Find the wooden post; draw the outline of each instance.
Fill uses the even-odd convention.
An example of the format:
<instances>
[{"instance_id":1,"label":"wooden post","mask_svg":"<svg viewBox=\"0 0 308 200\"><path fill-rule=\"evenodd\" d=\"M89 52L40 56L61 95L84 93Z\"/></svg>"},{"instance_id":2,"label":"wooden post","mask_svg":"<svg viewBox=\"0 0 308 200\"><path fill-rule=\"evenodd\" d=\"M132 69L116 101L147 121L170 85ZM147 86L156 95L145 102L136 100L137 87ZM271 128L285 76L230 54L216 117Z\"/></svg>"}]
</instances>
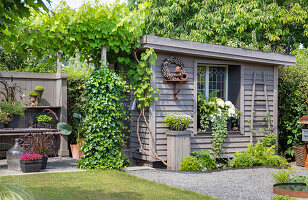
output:
<instances>
[{"instance_id":1,"label":"wooden post","mask_svg":"<svg viewBox=\"0 0 308 200\"><path fill-rule=\"evenodd\" d=\"M191 136L192 132L191 130L179 131L169 131L171 130L167 131L167 157L168 169L175 170L179 170L181 161L186 157L190 156L191 148Z\"/></svg>"},{"instance_id":2,"label":"wooden post","mask_svg":"<svg viewBox=\"0 0 308 200\"><path fill-rule=\"evenodd\" d=\"M61 69L62 63L60 62L61 54L63 53L60 49L57 54L57 73L60 74L61 73Z\"/></svg>"},{"instance_id":3,"label":"wooden post","mask_svg":"<svg viewBox=\"0 0 308 200\"><path fill-rule=\"evenodd\" d=\"M106 63L107 57L107 51L105 46L102 46L101 51L101 58L102 64L106 66L106 65L107 61Z\"/></svg>"}]
</instances>

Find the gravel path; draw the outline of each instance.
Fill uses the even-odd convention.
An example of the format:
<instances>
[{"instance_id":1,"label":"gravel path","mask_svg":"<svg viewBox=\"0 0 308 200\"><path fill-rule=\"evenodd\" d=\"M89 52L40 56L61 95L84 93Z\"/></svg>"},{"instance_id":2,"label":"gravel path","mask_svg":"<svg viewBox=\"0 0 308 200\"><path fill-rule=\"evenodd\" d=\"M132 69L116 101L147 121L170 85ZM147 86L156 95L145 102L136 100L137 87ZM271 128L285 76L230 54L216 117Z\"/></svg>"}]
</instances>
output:
<instances>
[{"instance_id":1,"label":"gravel path","mask_svg":"<svg viewBox=\"0 0 308 200\"><path fill-rule=\"evenodd\" d=\"M42 171L38 173L54 172L63 172L82 171L78 168L77 167L77 160L73 159L69 157L61 157L63 158L57 157L51 157L53 158L48 158L47 168L43 170L40 170ZM23 173L20 171L7 170L7 164L6 160L0 160L0 176L14 175L18 175L31 174L29 173Z\"/></svg>"},{"instance_id":2,"label":"gravel path","mask_svg":"<svg viewBox=\"0 0 308 200\"><path fill-rule=\"evenodd\" d=\"M173 172L165 170L144 170L130 171L127 173L146 179L176 187L190 190L225 200L270 200L274 195L272 192L272 186L274 182L272 178L272 173L278 170L273 168L256 168L252 169L223 170L218 172L205 173ZM303 168L297 168L300 169L298 173L304 175L304 174L308 175L308 171Z\"/></svg>"}]
</instances>

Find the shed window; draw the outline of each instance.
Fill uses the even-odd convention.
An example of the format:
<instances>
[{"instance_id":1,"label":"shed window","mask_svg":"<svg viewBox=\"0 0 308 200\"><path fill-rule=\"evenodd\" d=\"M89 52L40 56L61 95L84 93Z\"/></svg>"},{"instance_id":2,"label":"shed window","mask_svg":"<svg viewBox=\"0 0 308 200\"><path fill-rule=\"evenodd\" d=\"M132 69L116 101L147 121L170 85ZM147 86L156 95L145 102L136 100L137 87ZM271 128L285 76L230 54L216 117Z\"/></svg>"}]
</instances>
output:
<instances>
[{"instance_id":1,"label":"shed window","mask_svg":"<svg viewBox=\"0 0 308 200\"><path fill-rule=\"evenodd\" d=\"M198 65L197 82L198 92L204 93L205 97L208 97L211 92L215 90L219 90L218 94L217 92L217 97L222 99L224 100L228 100L228 85L227 87L228 81L228 67L224 65Z\"/></svg>"}]
</instances>

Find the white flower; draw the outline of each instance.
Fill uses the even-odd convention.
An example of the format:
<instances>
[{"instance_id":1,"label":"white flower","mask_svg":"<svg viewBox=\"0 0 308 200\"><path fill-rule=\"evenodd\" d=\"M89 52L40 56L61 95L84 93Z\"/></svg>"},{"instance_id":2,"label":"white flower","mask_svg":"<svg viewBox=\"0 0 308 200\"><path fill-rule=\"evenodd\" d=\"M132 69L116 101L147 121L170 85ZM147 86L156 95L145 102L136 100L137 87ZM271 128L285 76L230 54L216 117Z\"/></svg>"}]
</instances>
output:
<instances>
[{"instance_id":1,"label":"white flower","mask_svg":"<svg viewBox=\"0 0 308 200\"><path fill-rule=\"evenodd\" d=\"M216 102L218 105L219 106L223 108L224 108L224 106L225 104L223 100L218 98L217 100L216 98Z\"/></svg>"},{"instance_id":2,"label":"white flower","mask_svg":"<svg viewBox=\"0 0 308 200\"><path fill-rule=\"evenodd\" d=\"M234 107L234 106L231 101L227 101L226 100L225 105L229 107Z\"/></svg>"}]
</instances>

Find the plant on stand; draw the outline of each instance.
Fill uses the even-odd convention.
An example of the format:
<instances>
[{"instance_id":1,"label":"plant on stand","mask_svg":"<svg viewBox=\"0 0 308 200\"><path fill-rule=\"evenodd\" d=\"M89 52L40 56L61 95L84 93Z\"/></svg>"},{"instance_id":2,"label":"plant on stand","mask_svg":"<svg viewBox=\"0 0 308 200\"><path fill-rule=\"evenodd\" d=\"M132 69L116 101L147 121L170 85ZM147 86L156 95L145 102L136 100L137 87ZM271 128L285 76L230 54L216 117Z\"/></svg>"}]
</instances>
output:
<instances>
[{"instance_id":1,"label":"plant on stand","mask_svg":"<svg viewBox=\"0 0 308 200\"><path fill-rule=\"evenodd\" d=\"M37 106L37 104L35 103L38 96L38 93L36 92L31 92L28 94L30 98L31 104L30 106Z\"/></svg>"},{"instance_id":2,"label":"plant on stand","mask_svg":"<svg viewBox=\"0 0 308 200\"><path fill-rule=\"evenodd\" d=\"M51 126L48 126L48 122L49 124L52 120L53 119L52 116L51 116L47 114L39 114L35 116L35 120L38 122L38 126L41 127L45 128L49 128Z\"/></svg>"},{"instance_id":3,"label":"plant on stand","mask_svg":"<svg viewBox=\"0 0 308 200\"><path fill-rule=\"evenodd\" d=\"M42 86L36 86L34 90L38 95L37 98L38 105L41 105L41 98L44 91L44 87Z\"/></svg>"},{"instance_id":4,"label":"plant on stand","mask_svg":"<svg viewBox=\"0 0 308 200\"><path fill-rule=\"evenodd\" d=\"M75 159L81 159L83 157L83 153L81 151L81 146L84 141L83 137L82 139L83 133L84 116L83 118L82 115L77 113L74 113L73 115L75 124L76 126L76 144L72 144L70 145L72 153L72 157Z\"/></svg>"},{"instance_id":5,"label":"plant on stand","mask_svg":"<svg viewBox=\"0 0 308 200\"><path fill-rule=\"evenodd\" d=\"M19 101L15 100L15 101L4 102L0 103L1 116L2 120L1 122L4 123L4 127L9 127L16 128L18 125L18 121L20 116L24 116L24 109L23 104ZM11 120L15 119L14 120L14 121Z\"/></svg>"},{"instance_id":6,"label":"plant on stand","mask_svg":"<svg viewBox=\"0 0 308 200\"><path fill-rule=\"evenodd\" d=\"M19 157L20 159L20 163L21 169L23 173L36 172L40 172L42 163L42 155L38 154L32 154L26 153L28 154L24 154Z\"/></svg>"}]
</instances>

